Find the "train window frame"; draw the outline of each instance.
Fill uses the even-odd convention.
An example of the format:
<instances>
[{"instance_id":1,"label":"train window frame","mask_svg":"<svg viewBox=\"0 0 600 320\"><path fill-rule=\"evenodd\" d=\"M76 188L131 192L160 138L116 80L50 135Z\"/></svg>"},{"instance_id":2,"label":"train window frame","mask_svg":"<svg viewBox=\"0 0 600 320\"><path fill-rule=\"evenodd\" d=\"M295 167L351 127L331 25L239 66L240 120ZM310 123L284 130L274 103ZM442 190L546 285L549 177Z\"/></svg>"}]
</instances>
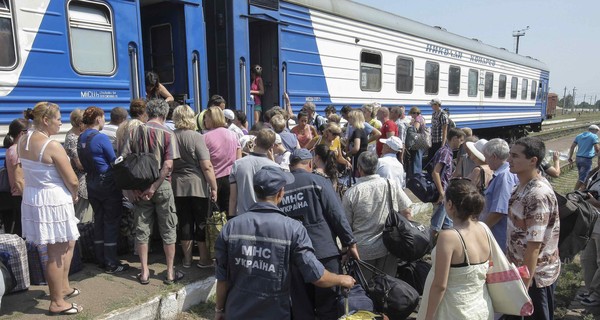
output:
<instances>
[{"instance_id":1,"label":"train window frame","mask_svg":"<svg viewBox=\"0 0 600 320\"><path fill-rule=\"evenodd\" d=\"M506 97L506 92L507 76L503 74L500 74L499 77L498 94L498 98L503 99L507 98Z\"/></svg>"},{"instance_id":2,"label":"train window frame","mask_svg":"<svg viewBox=\"0 0 600 320\"><path fill-rule=\"evenodd\" d=\"M510 98L513 99L517 99L518 93L518 77L514 77L514 75L511 79L511 89Z\"/></svg>"},{"instance_id":3,"label":"train window frame","mask_svg":"<svg viewBox=\"0 0 600 320\"><path fill-rule=\"evenodd\" d=\"M4 71L8 71L13 70L18 66L19 62L19 53L16 28L14 14L14 5L12 0L0 0L0 1L4 6L0 8L0 19L7 19L10 27L10 35L12 39L6 39L6 46L1 46L9 48L10 40L12 40L12 52L14 56L12 59L12 64L0 65L0 70Z\"/></svg>"},{"instance_id":4,"label":"train window frame","mask_svg":"<svg viewBox=\"0 0 600 320\"><path fill-rule=\"evenodd\" d=\"M83 75L106 76L113 76L118 68L118 62L116 56L115 26L114 19L114 13L111 7L107 3L88 0L69 0L66 5L66 13L70 56L71 66L77 73ZM110 36L112 67L111 71L105 70L81 70L81 65L78 65L77 60L80 55L74 42L74 31L75 29L100 32L108 32ZM91 7L99 12L103 13L104 21L97 19L93 20L91 19L86 20L76 16L81 12L74 14L75 10L70 7L74 4L84 7ZM84 60L93 60L88 57L84 56ZM86 14L87 17L92 18L90 14ZM98 18L100 15L92 17Z\"/></svg>"},{"instance_id":5,"label":"train window frame","mask_svg":"<svg viewBox=\"0 0 600 320\"><path fill-rule=\"evenodd\" d=\"M161 24L152 25L149 30L150 41L149 39L150 47L149 54L151 69L158 74L161 84L173 84L175 81L175 68L173 40L173 28L171 23L163 23ZM154 60L155 52L154 54L153 31L156 29L162 28L167 26L169 30L169 41L164 41L170 45L170 66L171 64L170 72L163 72L165 73L170 73L170 79L163 77L163 73L158 70ZM158 67L162 68L161 66Z\"/></svg>"},{"instance_id":6,"label":"train window frame","mask_svg":"<svg viewBox=\"0 0 600 320\"><path fill-rule=\"evenodd\" d=\"M468 86L467 91L468 97L476 97L478 96L479 76L479 70L471 68L470 67L468 74Z\"/></svg>"},{"instance_id":7,"label":"train window frame","mask_svg":"<svg viewBox=\"0 0 600 320\"><path fill-rule=\"evenodd\" d=\"M361 91L380 92L382 88L383 60L382 52L370 50L361 50L359 58L359 83ZM367 76L363 85L363 69L369 68L371 70L378 69L378 86L375 88L369 85L369 78L367 73L364 73ZM379 64L372 63L363 61L363 54L378 56Z\"/></svg>"},{"instance_id":8,"label":"train window frame","mask_svg":"<svg viewBox=\"0 0 600 320\"><path fill-rule=\"evenodd\" d=\"M487 98L491 98L493 95L494 74L493 72L486 72L484 78L484 97ZM490 79L488 79L488 76L490 76Z\"/></svg>"},{"instance_id":9,"label":"train window frame","mask_svg":"<svg viewBox=\"0 0 600 320\"><path fill-rule=\"evenodd\" d=\"M439 92L439 83L440 65L438 62L432 61L426 61L424 70L425 74L424 80L424 90L425 94L432 94L437 95ZM428 79L428 67L431 66L436 66L437 68L436 78L434 79ZM428 91L428 80L431 84L435 84L435 91ZM433 86L432 89L434 89Z\"/></svg>"},{"instance_id":10,"label":"train window frame","mask_svg":"<svg viewBox=\"0 0 600 320\"><path fill-rule=\"evenodd\" d=\"M530 98L531 100L535 100L536 98L538 86L538 84L536 80L531 80L531 89Z\"/></svg>"},{"instance_id":11,"label":"train window frame","mask_svg":"<svg viewBox=\"0 0 600 320\"><path fill-rule=\"evenodd\" d=\"M524 79L526 78L522 79L521 90L521 100L526 100L528 96L528 79Z\"/></svg>"},{"instance_id":12,"label":"train window frame","mask_svg":"<svg viewBox=\"0 0 600 320\"><path fill-rule=\"evenodd\" d=\"M452 96L456 96L460 95L461 73L462 68L460 66L454 65L450 65L448 71L448 95ZM453 75L452 69L458 70L458 74L456 79ZM450 90L453 89L455 90Z\"/></svg>"},{"instance_id":13,"label":"train window frame","mask_svg":"<svg viewBox=\"0 0 600 320\"><path fill-rule=\"evenodd\" d=\"M396 61L396 92L399 93L412 93L414 89L414 59L407 57L401 56L397 56ZM400 80L399 63L400 60L406 61L410 63L410 74L409 76L405 76L408 80L410 76L410 90L400 90L399 84L402 83L401 78Z\"/></svg>"}]
</instances>

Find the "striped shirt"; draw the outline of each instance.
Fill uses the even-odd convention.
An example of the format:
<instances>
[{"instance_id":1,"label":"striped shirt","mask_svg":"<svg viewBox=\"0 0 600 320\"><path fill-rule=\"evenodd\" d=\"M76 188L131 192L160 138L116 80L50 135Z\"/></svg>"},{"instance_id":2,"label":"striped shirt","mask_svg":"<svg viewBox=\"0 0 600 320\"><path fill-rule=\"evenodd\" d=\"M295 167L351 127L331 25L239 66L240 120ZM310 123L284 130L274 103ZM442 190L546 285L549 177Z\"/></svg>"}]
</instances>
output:
<instances>
[{"instance_id":1,"label":"striped shirt","mask_svg":"<svg viewBox=\"0 0 600 320\"><path fill-rule=\"evenodd\" d=\"M129 138L129 142L125 144L123 152L124 156L130 153L141 153L146 151L146 140L148 145L148 152L154 153L159 163L159 168L162 168L162 164L167 160L172 160L179 159L180 157L177 140L173 132L163 125L154 121L148 121L145 125L141 125L131 132Z\"/></svg>"}]
</instances>

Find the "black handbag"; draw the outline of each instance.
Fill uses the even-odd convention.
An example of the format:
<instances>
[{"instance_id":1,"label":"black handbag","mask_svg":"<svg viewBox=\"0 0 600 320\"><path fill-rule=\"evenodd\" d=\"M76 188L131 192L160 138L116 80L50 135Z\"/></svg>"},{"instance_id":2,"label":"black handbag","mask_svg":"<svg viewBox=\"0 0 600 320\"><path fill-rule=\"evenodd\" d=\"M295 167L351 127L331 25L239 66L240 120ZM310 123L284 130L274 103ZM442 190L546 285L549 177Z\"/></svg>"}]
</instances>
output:
<instances>
[{"instance_id":1,"label":"black handbag","mask_svg":"<svg viewBox=\"0 0 600 320\"><path fill-rule=\"evenodd\" d=\"M355 278L365 289L372 300L376 311L384 313L391 320L404 320L417 308L419 300L419 294L414 288L404 281L388 275L362 260L352 260L360 266ZM365 279L363 274L360 268L365 268L373 273L372 279Z\"/></svg>"},{"instance_id":2,"label":"black handbag","mask_svg":"<svg viewBox=\"0 0 600 320\"><path fill-rule=\"evenodd\" d=\"M411 262L420 259L431 250L430 233L428 228L416 222L411 221L393 209L391 186L388 179L388 197L390 212L385 222L382 237L383 242L388 251L398 258L406 262Z\"/></svg>"},{"instance_id":3,"label":"black handbag","mask_svg":"<svg viewBox=\"0 0 600 320\"><path fill-rule=\"evenodd\" d=\"M6 161L8 160L5 160L5 165L1 168L0 169L0 192L10 192L10 185L8 176L8 172L6 166Z\"/></svg>"},{"instance_id":4,"label":"black handbag","mask_svg":"<svg viewBox=\"0 0 600 320\"><path fill-rule=\"evenodd\" d=\"M407 182L407 188L420 200L425 203L430 202L436 202L439 197L439 193L430 173L425 171L419 173L415 173Z\"/></svg>"},{"instance_id":5,"label":"black handbag","mask_svg":"<svg viewBox=\"0 0 600 320\"><path fill-rule=\"evenodd\" d=\"M145 149L141 152L131 153L123 157L117 158L113 166L115 182L117 187L124 190L145 190L153 184L160 176L159 163L154 154L149 151L149 146L147 130L144 125L137 128L137 139L143 139Z\"/></svg>"}]
</instances>

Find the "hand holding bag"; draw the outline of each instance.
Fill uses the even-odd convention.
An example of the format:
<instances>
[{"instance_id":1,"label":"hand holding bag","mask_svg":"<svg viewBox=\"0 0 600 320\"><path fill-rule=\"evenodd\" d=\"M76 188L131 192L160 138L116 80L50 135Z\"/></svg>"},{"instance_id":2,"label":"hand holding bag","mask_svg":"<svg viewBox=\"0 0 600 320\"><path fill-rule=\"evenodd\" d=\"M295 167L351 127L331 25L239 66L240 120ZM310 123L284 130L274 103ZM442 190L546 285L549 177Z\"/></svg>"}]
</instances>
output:
<instances>
[{"instance_id":1,"label":"hand holding bag","mask_svg":"<svg viewBox=\"0 0 600 320\"><path fill-rule=\"evenodd\" d=\"M528 290L523 281L517 267L512 263L510 263L495 240L489 228L484 223L480 222L486 231L490 245L492 263L487 273L486 280L486 285L493 304L494 312L501 313L508 315L527 316L533 314L533 304L531 299L528 294Z\"/></svg>"},{"instance_id":2,"label":"hand holding bag","mask_svg":"<svg viewBox=\"0 0 600 320\"><path fill-rule=\"evenodd\" d=\"M215 258L215 244L216 240L227 220L226 212L220 210L217 204L213 200L209 206L209 210L206 222L206 227L205 229L206 235L205 239L211 260Z\"/></svg>"}]
</instances>

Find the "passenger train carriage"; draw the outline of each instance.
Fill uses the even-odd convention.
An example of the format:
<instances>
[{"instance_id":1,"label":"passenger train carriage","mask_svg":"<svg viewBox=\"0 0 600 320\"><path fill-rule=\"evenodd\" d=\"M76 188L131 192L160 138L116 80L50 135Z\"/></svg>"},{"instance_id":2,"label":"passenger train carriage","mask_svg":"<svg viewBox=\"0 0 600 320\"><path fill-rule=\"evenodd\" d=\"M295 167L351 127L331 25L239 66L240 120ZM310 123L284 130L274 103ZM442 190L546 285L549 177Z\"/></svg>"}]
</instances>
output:
<instances>
[{"instance_id":1,"label":"passenger train carriage","mask_svg":"<svg viewBox=\"0 0 600 320\"><path fill-rule=\"evenodd\" d=\"M253 102L250 92L250 67L256 63L262 65L265 87L264 108L283 104L283 92L289 93L294 111L298 112L305 101L313 101L321 113L328 104L357 106L376 101L385 106L419 106L427 119L431 112L428 103L434 97L440 98L458 126L469 126L481 135L522 136L528 130L540 130L545 115L549 70L542 62L448 32L442 28L429 26L376 9L345 0L0 0L0 132L3 137L11 120L39 101L53 101L61 106L65 132L68 128L68 115L72 109L96 105L107 111L116 106L127 107L132 98L145 97L144 72L152 70L158 73L162 84L182 103L187 103L199 112L212 94L220 94L227 100L228 108L245 110L251 121Z\"/></svg>"}]
</instances>

